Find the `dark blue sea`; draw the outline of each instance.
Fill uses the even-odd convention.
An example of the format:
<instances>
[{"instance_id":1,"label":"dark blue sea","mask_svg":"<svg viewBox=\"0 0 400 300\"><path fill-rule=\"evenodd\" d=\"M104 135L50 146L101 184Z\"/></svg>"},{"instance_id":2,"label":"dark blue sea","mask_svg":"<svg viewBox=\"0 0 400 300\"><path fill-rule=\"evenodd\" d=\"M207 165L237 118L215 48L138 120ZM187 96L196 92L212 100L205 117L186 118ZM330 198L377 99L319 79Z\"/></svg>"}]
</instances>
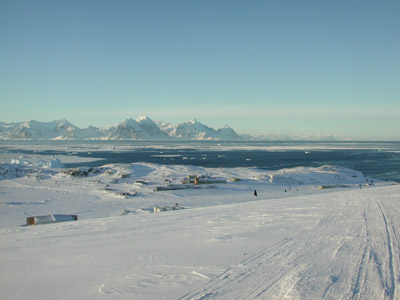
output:
<instances>
[{"instance_id":1,"label":"dark blue sea","mask_svg":"<svg viewBox=\"0 0 400 300\"><path fill-rule=\"evenodd\" d=\"M146 162L161 164L179 164L209 167L223 167L227 168L240 167L255 167L270 170L303 166L317 167L323 165L337 165L357 170L363 172L366 176L378 179L400 182L400 142L320 142L298 141L163 141L85 141L81 142L75 141L51 141L51 142L14 142L11 148L4 141L0 145L0 151L24 153L33 153L51 155L68 155L100 159L92 162L64 164L66 167L87 166L99 166L111 163L123 163Z\"/></svg>"}]
</instances>

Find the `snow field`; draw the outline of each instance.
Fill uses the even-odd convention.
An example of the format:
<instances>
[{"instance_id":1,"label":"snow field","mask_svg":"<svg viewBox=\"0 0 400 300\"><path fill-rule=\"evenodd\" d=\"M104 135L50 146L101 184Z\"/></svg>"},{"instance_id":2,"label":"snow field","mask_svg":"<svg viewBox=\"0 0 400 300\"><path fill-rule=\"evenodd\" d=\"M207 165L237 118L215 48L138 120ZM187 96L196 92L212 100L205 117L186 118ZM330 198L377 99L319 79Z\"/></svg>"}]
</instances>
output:
<instances>
[{"instance_id":1,"label":"snow field","mask_svg":"<svg viewBox=\"0 0 400 300\"><path fill-rule=\"evenodd\" d=\"M45 299L399 299L400 214L399 210L400 186L376 181L373 186L365 186L366 180L359 172L336 167L303 168L275 171L268 171L249 168L215 169L187 166L163 166L145 163L128 165L108 165L90 171L88 177L75 177L68 175L61 169L41 169L41 178L30 176L31 167L16 165L18 176L8 175L0 179L0 299L38 298ZM238 177L243 181L204 186L200 189L154 192L154 187L171 183L178 184L183 175L209 173L217 177ZM78 214L78 221L36 226L21 226L29 214L65 213ZM171 205L176 202L187 209L153 214L142 210L158 205ZM105 186L116 191L138 192L137 196L127 198L105 190ZM317 187L321 184L347 186L322 190ZM127 206L133 213L121 216L120 211ZM255 188L259 197L252 196ZM136 184L138 180L148 184Z\"/></svg>"}]
</instances>

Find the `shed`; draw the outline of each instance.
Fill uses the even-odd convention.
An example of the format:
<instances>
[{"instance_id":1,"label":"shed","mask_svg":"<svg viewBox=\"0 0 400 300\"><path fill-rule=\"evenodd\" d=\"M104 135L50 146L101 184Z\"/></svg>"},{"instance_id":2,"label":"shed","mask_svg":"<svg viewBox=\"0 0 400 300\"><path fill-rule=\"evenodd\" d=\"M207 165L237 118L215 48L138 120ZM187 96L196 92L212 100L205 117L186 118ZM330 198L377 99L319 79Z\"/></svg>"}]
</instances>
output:
<instances>
[{"instance_id":1,"label":"shed","mask_svg":"<svg viewBox=\"0 0 400 300\"><path fill-rule=\"evenodd\" d=\"M26 220L26 224L29 225L34 225L45 224L63 222L71 221L75 221L79 218L78 217L77 215L54 214L50 214L50 215L37 216L31 217L27 217Z\"/></svg>"}]
</instances>

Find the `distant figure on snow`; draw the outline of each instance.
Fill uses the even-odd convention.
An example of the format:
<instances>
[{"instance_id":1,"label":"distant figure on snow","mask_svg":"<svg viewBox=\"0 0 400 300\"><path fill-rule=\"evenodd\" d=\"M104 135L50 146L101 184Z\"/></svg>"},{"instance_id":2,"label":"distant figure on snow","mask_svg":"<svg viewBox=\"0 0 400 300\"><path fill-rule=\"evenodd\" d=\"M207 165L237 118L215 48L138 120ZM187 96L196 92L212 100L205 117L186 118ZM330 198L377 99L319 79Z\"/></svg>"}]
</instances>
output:
<instances>
[{"instance_id":1,"label":"distant figure on snow","mask_svg":"<svg viewBox=\"0 0 400 300\"><path fill-rule=\"evenodd\" d=\"M254 196L257 196L257 192L258 191L254 190Z\"/></svg>"}]
</instances>

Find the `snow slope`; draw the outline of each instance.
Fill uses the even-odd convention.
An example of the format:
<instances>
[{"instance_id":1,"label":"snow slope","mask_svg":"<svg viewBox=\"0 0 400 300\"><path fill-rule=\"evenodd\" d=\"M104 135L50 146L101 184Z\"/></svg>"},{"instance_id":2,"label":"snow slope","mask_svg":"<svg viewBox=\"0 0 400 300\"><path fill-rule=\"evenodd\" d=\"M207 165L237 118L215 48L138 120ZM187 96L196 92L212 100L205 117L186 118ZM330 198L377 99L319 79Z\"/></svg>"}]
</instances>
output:
<instances>
[{"instance_id":1,"label":"snow slope","mask_svg":"<svg viewBox=\"0 0 400 300\"><path fill-rule=\"evenodd\" d=\"M374 181L353 170L330 166L269 171L250 168L216 169L188 166L164 166L152 164L107 165L100 168L79 168L75 169L43 168L37 164L0 164L8 173L0 172L0 299L7 299L230 299L399 299L400 185ZM158 192L152 190L158 186L182 186L180 182L184 176L203 174L225 178L240 177L241 181L222 184L203 185L199 188ZM27 216L52 213L78 214L78 221L34 226L21 226ZM159 213L149 213L153 206L171 205L177 202L186 209ZM136 196L122 196L120 192L137 192ZM331 187L327 189L318 189L319 184ZM120 215L122 208L131 213ZM256 188L258 197L252 195Z\"/></svg>"}]
</instances>

